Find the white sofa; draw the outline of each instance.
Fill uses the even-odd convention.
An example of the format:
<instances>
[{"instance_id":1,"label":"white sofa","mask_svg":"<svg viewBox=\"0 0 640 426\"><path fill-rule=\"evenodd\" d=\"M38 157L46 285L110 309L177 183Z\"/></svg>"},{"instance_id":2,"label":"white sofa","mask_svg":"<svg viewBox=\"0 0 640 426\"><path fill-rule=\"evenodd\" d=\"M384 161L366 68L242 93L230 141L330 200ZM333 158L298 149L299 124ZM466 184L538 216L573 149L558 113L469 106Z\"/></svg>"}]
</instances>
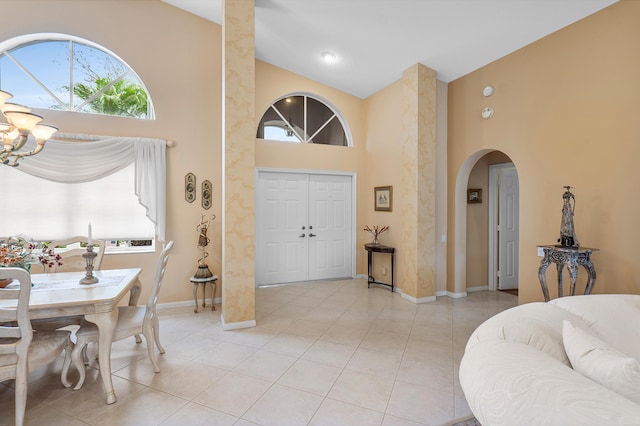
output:
<instances>
[{"instance_id":1,"label":"white sofa","mask_svg":"<svg viewBox=\"0 0 640 426\"><path fill-rule=\"evenodd\" d=\"M640 295L610 295L567 296L545 303L539 302L524 304L500 313L481 324L470 337L459 369L459 379L469 406L481 425L556 425L560 426L611 425L640 425L640 380L636 380L640 370ZM575 358L575 345L566 341L576 330L583 337L589 335L601 340L601 345L593 350L583 350L582 354L596 362L583 372L582 358ZM625 356L625 380L631 377L632 395L625 394L605 380L619 380L620 376L607 371L604 383L595 371L595 379L590 369L612 368L619 373L620 359L610 354Z\"/></svg>"}]
</instances>

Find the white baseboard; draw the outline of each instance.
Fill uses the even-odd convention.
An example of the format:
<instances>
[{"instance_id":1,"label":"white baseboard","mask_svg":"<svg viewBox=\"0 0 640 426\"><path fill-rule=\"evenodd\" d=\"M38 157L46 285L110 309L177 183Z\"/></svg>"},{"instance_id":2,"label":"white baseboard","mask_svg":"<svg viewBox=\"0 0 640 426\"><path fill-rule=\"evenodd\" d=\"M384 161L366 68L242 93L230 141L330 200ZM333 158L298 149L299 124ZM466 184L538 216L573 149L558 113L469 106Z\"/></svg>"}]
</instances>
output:
<instances>
[{"instance_id":1,"label":"white baseboard","mask_svg":"<svg viewBox=\"0 0 640 426\"><path fill-rule=\"evenodd\" d=\"M488 285L484 285L484 286L471 287L467 287L466 291L467 293L474 292L484 291L488 291L489 289Z\"/></svg>"},{"instance_id":2,"label":"white baseboard","mask_svg":"<svg viewBox=\"0 0 640 426\"><path fill-rule=\"evenodd\" d=\"M467 292L456 293L447 291L446 294L448 297L455 298L462 298L467 297Z\"/></svg>"},{"instance_id":3,"label":"white baseboard","mask_svg":"<svg viewBox=\"0 0 640 426\"><path fill-rule=\"evenodd\" d=\"M254 320L238 322L230 323L225 323L224 318L224 317L221 313L221 322L223 330L227 331L232 330L247 328L254 327L256 326L256 321Z\"/></svg>"},{"instance_id":4,"label":"white baseboard","mask_svg":"<svg viewBox=\"0 0 640 426\"><path fill-rule=\"evenodd\" d=\"M356 278L363 279L368 279L368 275L364 274L358 274L354 277Z\"/></svg>"},{"instance_id":5,"label":"white baseboard","mask_svg":"<svg viewBox=\"0 0 640 426\"><path fill-rule=\"evenodd\" d=\"M436 301L436 295L432 296L420 298L416 298L403 293L401 288L397 287L394 287L395 291L395 292L399 293L402 298L411 302L417 304L427 303Z\"/></svg>"},{"instance_id":6,"label":"white baseboard","mask_svg":"<svg viewBox=\"0 0 640 426\"><path fill-rule=\"evenodd\" d=\"M169 309L185 307L195 307L195 300L190 300L188 301L171 302L165 303L158 303L155 308L159 310L164 309ZM214 299L214 304L220 304L222 299L218 297ZM205 304L211 307L211 298L207 298L209 299L205 299ZM201 303L200 299L198 303Z\"/></svg>"}]
</instances>

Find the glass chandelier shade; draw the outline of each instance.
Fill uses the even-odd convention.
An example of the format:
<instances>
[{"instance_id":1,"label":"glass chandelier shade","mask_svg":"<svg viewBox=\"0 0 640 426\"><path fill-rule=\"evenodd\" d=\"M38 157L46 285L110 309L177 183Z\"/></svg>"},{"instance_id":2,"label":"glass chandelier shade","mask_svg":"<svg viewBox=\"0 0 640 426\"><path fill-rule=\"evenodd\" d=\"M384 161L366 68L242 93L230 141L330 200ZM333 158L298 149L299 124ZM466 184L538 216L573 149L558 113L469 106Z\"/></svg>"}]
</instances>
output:
<instances>
[{"instance_id":1,"label":"glass chandelier shade","mask_svg":"<svg viewBox=\"0 0 640 426\"><path fill-rule=\"evenodd\" d=\"M40 123L44 117L31 113L30 108L22 105L7 102L5 101L13 96L10 93L0 90L0 110L7 121L6 123L0 123L0 137L2 140L2 149L0 152L0 164L16 167L21 158L38 154L44 147L45 143L54 133L58 131L58 128ZM32 151L21 151L28 139L30 134L36 139L37 145Z\"/></svg>"}]
</instances>

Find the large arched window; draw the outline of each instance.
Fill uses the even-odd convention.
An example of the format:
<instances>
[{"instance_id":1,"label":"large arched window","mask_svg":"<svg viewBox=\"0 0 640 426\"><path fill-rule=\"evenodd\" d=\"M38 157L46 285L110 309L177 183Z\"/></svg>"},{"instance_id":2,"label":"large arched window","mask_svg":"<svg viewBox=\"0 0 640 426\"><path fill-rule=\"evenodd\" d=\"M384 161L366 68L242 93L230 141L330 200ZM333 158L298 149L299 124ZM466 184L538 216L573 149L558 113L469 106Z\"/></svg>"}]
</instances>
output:
<instances>
[{"instance_id":1,"label":"large arched window","mask_svg":"<svg viewBox=\"0 0 640 426\"><path fill-rule=\"evenodd\" d=\"M290 94L279 99L271 104L260 120L256 137L260 139L264 139L291 142L323 144L341 146L351 146L351 138L346 123L335 108L331 107L327 102L309 94Z\"/></svg>"},{"instance_id":2,"label":"large arched window","mask_svg":"<svg viewBox=\"0 0 640 426\"><path fill-rule=\"evenodd\" d=\"M112 115L149 119L155 118L151 99L142 81L130 67L116 55L107 49L92 42L68 35L46 33L16 37L0 43L0 89L9 92L13 95L12 102L37 108Z\"/></svg>"}]
</instances>

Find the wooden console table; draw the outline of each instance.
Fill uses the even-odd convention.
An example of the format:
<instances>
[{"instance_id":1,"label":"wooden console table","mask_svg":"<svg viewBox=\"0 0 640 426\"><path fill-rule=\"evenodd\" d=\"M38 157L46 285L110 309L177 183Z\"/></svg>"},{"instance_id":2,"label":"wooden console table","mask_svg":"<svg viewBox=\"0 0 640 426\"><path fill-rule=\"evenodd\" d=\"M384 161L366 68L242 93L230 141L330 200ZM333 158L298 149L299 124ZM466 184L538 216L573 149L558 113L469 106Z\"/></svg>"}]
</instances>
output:
<instances>
[{"instance_id":1,"label":"wooden console table","mask_svg":"<svg viewBox=\"0 0 640 426\"><path fill-rule=\"evenodd\" d=\"M385 286L390 287L391 291L394 292L394 260L395 248L377 244L368 243L363 246L367 252L368 260L368 288L372 284L379 284ZM391 284L386 283L378 281L372 276L373 272L372 255L374 252L379 253L386 253L391 255Z\"/></svg>"},{"instance_id":2,"label":"wooden console table","mask_svg":"<svg viewBox=\"0 0 640 426\"><path fill-rule=\"evenodd\" d=\"M577 278L578 266L583 266L587 271L589 275L584 294L591 294L596 280L596 273L595 268L591 261L591 253L599 249L580 247L576 248L551 245L537 246L543 249L544 255L539 268L538 274L545 301L546 302L550 301L549 293L546 281L546 270L551 263L556 263L558 274L558 297L563 297L563 293L562 270L566 264L571 280L570 291L570 295L575 295L575 289Z\"/></svg>"}]
</instances>

